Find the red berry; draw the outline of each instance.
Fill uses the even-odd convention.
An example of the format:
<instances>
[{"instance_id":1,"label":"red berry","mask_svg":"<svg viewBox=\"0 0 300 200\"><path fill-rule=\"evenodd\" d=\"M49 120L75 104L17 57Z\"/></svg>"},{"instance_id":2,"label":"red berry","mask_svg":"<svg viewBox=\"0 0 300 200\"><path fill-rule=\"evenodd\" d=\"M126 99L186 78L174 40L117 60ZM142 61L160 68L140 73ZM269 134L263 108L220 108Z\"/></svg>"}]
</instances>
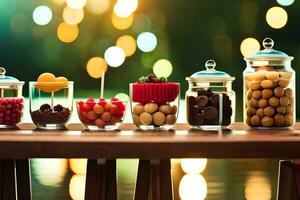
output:
<instances>
[{"instance_id":1,"label":"red berry","mask_svg":"<svg viewBox=\"0 0 300 200\"><path fill-rule=\"evenodd\" d=\"M121 118L123 117L124 113L125 112L119 111L115 114L116 117Z\"/></svg>"},{"instance_id":2,"label":"red berry","mask_svg":"<svg viewBox=\"0 0 300 200\"><path fill-rule=\"evenodd\" d=\"M84 120L85 119L87 118L87 112L83 111L81 111L80 114L80 118Z\"/></svg>"},{"instance_id":3,"label":"red berry","mask_svg":"<svg viewBox=\"0 0 300 200\"><path fill-rule=\"evenodd\" d=\"M110 111L111 114L114 115L118 113L119 111L119 109L117 105L112 105Z\"/></svg>"},{"instance_id":4,"label":"red berry","mask_svg":"<svg viewBox=\"0 0 300 200\"><path fill-rule=\"evenodd\" d=\"M4 123L4 119L2 118L0 118L0 124L3 124Z\"/></svg>"},{"instance_id":5,"label":"red berry","mask_svg":"<svg viewBox=\"0 0 300 200\"><path fill-rule=\"evenodd\" d=\"M96 101L92 98L88 98L87 101L95 102Z\"/></svg>"},{"instance_id":6,"label":"red berry","mask_svg":"<svg viewBox=\"0 0 300 200\"><path fill-rule=\"evenodd\" d=\"M4 122L9 122L10 121L10 117L9 116L5 116L4 120L6 121Z\"/></svg>"},{"instance_id":7,"label":"red berry","mask_svg":"<svg viewBox=\"0 0 300 200\"><path fill-rule=\"evenodd\" d=\"M119 99L115 97L114 97L110 100L113 101L119 101Z\"/></svg>"},{"instance_id":8,"label":"red berry","mask_svg":"<svg viewBox=\"0 0 300 200\"><path fill-rule=\"evenodd\" d=\"M97 116L93 111L89 111L87 114L87 119L91 120L95 120L97 117Z\"/></svg>"},{"instance_id":9,"label":"red berry","mask_svg":"<svg viewBox=\"0 0 300 200\"><path fill-rule=\"evenodd\" d=\"M100 99L98 103L103 107L105 106L107 102L106 101L105 99Z\"/></svg>"},{"instance_id":10,"label":"red berry","mask_svg":"<svg viewBox=\"0 0 300 200\"><path fill-rule=\"evenodd\" d=\"M4 113L1 112L0 115L1 118L4 117Z\"/></svg>"},{"instance_id":11,"label":"red berry","mask_svg":"<svg viewBox=\"0 0 300 200\"><path fill-rule=\"evenodd\" d=\"M6 107L7 109L11 109L12 108L12 104L7 104Z\"/></svg>"},{"instance_id":12,"label":"red berry","mask_svg":"<svg viewBox=\"0 0 300 200\"><path fill-rule=\"evenodd\" d=\"M95 125L96 125L101 128L104 128L105 126L105 121L101 120L102 119L99 119L95 120Z\"/></svg>"},{"instance_id":13,"label":"red berry","mask_svg":"<svg viewBox=\"0 0 300 200\"><path fill-rule=\"evenodd\" d=\"M107 122L110 121L111 117L111 114L108 112L104 112L103 114L102 112L101 119Z\"/></svg>"},{"instance_id":14,"label":"red berry","mask_svg":"<svg viewBox=\"0 0 300 200\"><path fill-rule=\"evenodd\" d=\"M14 113L12 113L11 116L12 119L16 119L16 114Z\"/></svg>"},{"instance_id":15,"label":"red berry","mask_svg":"<svg viewBox=\"0 0 300 200\"><path fill-rule=\"evenodd\" d=\"M112 116L110 122L109 120L109 124L114 125L119 121L119 118Z\"/></svg>"},{"instance_id":16,"label":"red berry","mask_svg":"<svg viewBox=\"0 0 300 200\"><path fill-rule=\"evenodd\" d=\"M107 103L104 107L105 112L106 111L110 111L112 105L109 103Z\"/></svg>"},{"instance_id":17,"label":"red berry","mask_svg":"<svg viewBox=\"0 0 300 200\"><path fill-rule=\"evenodd\" d=\"M91 108L88 104L84 103L81 107L80 109L87 112L91 110Z\"/></svg>"},{"instance_id":18,"label":"red berry","mask_svg":"<svg viewBox=\"0 0 300 200\"><path fill-rule=\"evenodd\" d=\"M93 108L93 112L97 114L100 114L104 112L104 108L100 105L99 104L95 104Z\"/></svg>"},{"instance_id":19,"label":"red berry","mask_svg":"<svg viewBox=\"0 0 300 200\"><path fill-rule=\"evenodd\" d=\"M76 103L80 106L81 106L85 103L82 101L80 101Z\"/></svg>"},{"instance_id":20,"label":"red berry","mask_svg":"<svg viewBox=\"0 0 300 200\"><path fill-rule=\"evenodd\" d=\"M116 102L114 102L112 103L118 106L120 111L125 111L125 107L126 108L124 103L120 101Z\"/></svg>"},{"instance_id":21,"label":"red berry","mask_svg":"<svg viewBox=\"0 0 300 200\"><path fill-rule=\"evenodd\" d=\"M9 116L11 113L11 111L10 110L6 110L5 113L5 115Z\"/></svg>"}]
</instances>

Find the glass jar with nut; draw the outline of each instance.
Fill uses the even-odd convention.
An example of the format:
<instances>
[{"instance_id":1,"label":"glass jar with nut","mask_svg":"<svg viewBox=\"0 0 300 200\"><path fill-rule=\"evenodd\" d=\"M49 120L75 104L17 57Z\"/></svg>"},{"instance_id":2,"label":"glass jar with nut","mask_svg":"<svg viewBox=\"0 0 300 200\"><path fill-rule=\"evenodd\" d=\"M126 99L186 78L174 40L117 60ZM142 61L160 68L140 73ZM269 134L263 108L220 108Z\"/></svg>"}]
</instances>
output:
<instances>
[{"instance_id":1,"label":"glass jar with nut","mask_svg":"<svg viewBox=\"0 0 300 200\"><path fill-rule=\"evenodd\" d=\"M191 76L186 78L189 83L189 89L186 93L186 101L187 117L187 121L190 126L195 129L212 130L222 129L230 125L235 119L235 101L236 97L235 93L232 89L232 82L235 78L224 72L215 69L216 65L215 61L212 60L208 60L205 65L206 69L195 73Z\"/></svg>"},{"instance_id":2,"label":"glass jar with nut","mask_svg":"<svg viewBox=\"0 0 300 200\"><path fill-rule=\"evenodd\" d=\"M156 77L151 74L146 77L139 78L139 81L130 84L130 91L131 103L132 115L133 123L138 127L143 130L166 130L171 129L174 124L176 123L178 112L180 85L179 83L172 82L168 82L166 78L162 77Z\"/></svg>"},{"instance_id":3,"label":"glass jar with nut","mask_svg":"<svg viewBox=\"0 0 300 200\"><path fill-rule=\"evenodd\" d=\"M248 126L261 128L274 127L280 128L293 126L295 122L295 80L295 72L291 66L292 57L282 52L273 49L274 43L270 37L263 40L263 45L265 49L255 53L250 57L244 58L247 64L247 68L245 69L243 74L244 80L244 121Z\"/></svg>"}]
</instances>

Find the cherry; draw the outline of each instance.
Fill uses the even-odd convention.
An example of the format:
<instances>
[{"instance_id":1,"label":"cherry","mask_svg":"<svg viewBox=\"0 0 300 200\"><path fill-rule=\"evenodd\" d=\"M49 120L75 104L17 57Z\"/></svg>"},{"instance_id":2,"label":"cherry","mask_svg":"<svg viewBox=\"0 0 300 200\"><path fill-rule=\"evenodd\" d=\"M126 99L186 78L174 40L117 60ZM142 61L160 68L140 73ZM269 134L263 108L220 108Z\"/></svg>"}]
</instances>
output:
<instances>
[{"instance_id":1,"label":"cherry","mask_svg":"<svg viewBox=\"0 0 300 200\"><path fill-rule=\"evenodd\" d=\"M100 114L104 112L104 108L100 105L99 104L95 104L93 108L93 112L97 114Z\"/></svg>"},{"instance_id":2,"label":"cherry","mask_svg":"<svg viewBox=\"0 0 300 200\"><path fill-rule=\"evenodd\" d=\"M111 114L108 112L104 112L103 114L102 112L101 119L107 122L110 121L111 117Z\"/></svg>"},{"instance_id":3,"label":"cherry","mask_svg":"<svg viewBox=\"0 0 300 200\"><path fill-rule=\"evenodd\" d=\"M105 126L105 121L104 121L100 119L96 119L95 121L95 125L96 125L101 128L104 128Z\"/></svg>"},{"instance_id":4,"label":"cherry","mask_svg":"<svg viewBox=\"0 0 300 200\"><path fill-rule=\"evenodd\" d=\"M91 110L91 108L88 104L84 103L81 107L81 111L82 110L87 112Z\"/></svg>"}]
</instances>

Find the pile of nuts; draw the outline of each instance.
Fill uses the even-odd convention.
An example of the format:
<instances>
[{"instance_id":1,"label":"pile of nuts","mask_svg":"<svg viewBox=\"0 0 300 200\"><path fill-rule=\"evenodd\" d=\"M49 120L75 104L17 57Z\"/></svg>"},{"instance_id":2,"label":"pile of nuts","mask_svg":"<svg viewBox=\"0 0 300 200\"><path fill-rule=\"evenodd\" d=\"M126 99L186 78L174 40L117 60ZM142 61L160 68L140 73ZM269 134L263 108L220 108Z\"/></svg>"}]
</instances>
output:
<instances>
[{"instance_id":1,"label":"pile of nuts","mask_svg":"<svg viewBox=\"0 0 300 200\"><path fill-rule=\"evenodd\" d=\"M167 103L162 104L152 103L146 103L145 105L141 104L136 104L133 108L133 120L134 124L138 126L141 125L153 125L157 127L164 125L172 125L176 123L177 106L173 105L173 106Z\"/></svg>"},{"instance_id":2,"label":"pile of nuts","mask_svg":"<svg viewBox=\"0 0 300 200\"><path fill-rule=\"evenodd\" d=\"M246 122L249 126L254 127L270 127L274 126L279 127L288 127L293 125L294 121L293 117L294 109L294 92L289 86L290 80L292 77L292 72L282 72L270 71L264 72L258 71L253 73L252 73L245 76L246 80L245 84L247 89L246 96L246 116L247 114Z\"/></svg>"}]
</instances>

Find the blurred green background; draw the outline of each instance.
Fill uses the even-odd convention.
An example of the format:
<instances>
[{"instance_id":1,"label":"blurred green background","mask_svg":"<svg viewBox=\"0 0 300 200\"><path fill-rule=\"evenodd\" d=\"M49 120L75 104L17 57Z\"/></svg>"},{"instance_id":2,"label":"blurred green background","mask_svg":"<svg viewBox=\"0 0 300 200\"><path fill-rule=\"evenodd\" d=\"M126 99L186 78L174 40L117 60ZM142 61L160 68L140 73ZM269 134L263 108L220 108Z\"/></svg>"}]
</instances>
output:
<instances>
[{"instance_id":1,"label":"blurred green background","mask_svg":"<svg viewBox=\"0 0 300 200\"><path fill-rule=\"evenodd\" d=\"M271 0L267 1L255 0L175 0L116 0L0 0L0 65L6 68L8 74L26 82L36 80L39 74L47 71L59 76L65 76L70 80L75 81L75 97L95 97L99 96L101 69L108 67L105 77L106 98L121 93L128 93L128 84L137 80L140 76L152 73L159 75L169 76L169 80L181 82L182 98L188 86L184 78L204 68L204 63L209 59L216 60L218 69L223 70L236 77L233 87L237 94L237 120L242 121L242 73L245 67L243 57L261 49L261 41L266 37L271 37L275 42L275 48L295 57L292 63L294 70L299 71L300 40L298 36L300 32L298 20L300 7L299 1L289 0ZM174 175L175 197L186 200L201 199L230 199L267 200L275 198L277 179L277 160L209 160L202 174L197 173L185 179L185 173L178 160L173 166L175 170ZM82 191L84 184L84 175L78 177L78 171L72 169L71 160L32 160L33 176L33 199L82 199ZM119 162L119 199L131 199L134 185L136 161L124 160ZM186 185L194 185L191 190L185 185L180 196L180 185L185 180ZM188 165L197 169L204 165L196 161ZM28 84L24 89L24 95L28 97ZM85 163L76 164L82 167ZM72 197L71 191L75 192Z\"/></svg>"}]
</instances>

